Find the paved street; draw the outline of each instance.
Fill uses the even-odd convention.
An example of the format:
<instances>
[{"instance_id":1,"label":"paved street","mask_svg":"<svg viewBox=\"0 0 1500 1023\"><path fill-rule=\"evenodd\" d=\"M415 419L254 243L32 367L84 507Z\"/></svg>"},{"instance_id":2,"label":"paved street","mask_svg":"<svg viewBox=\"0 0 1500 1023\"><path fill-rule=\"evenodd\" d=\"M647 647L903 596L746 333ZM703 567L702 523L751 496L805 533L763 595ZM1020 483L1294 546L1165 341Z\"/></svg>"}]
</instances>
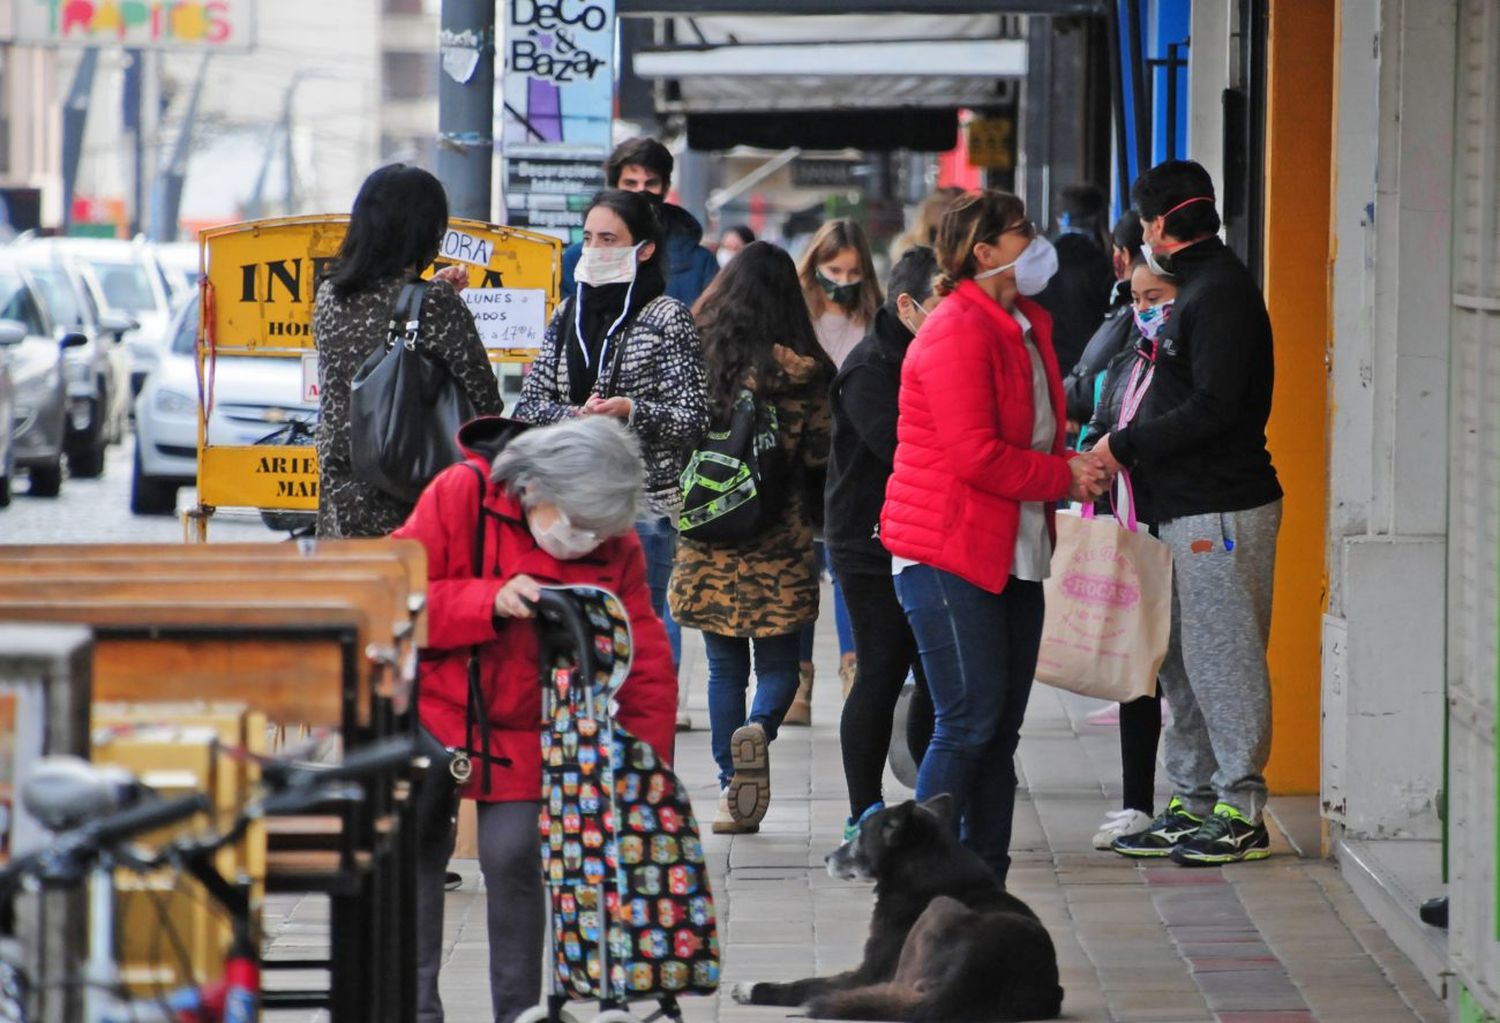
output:
<instances>
[{"instance_id":1,"label":"paved street","mask_svg":"<svg viewBox=\"0 0 1500 1023\"><path fill-rule=\"evenodd\" d=\"M38 498L27 495L28 484L23 478L14 482L11 506L0 510L0 543L121 542L175 542L183 540L181 521L175 517L135 516L130 513L131 465L134 439L130 438L110 449L105 474L94 480L66 479L59 498ZM216 513L208 532L212 540L245 542L274 541L281 536L265 528L258 516L245 512ZM178 509L192 506L195 499L191 487L179 491Z\"/></svg>"}]
</instances>

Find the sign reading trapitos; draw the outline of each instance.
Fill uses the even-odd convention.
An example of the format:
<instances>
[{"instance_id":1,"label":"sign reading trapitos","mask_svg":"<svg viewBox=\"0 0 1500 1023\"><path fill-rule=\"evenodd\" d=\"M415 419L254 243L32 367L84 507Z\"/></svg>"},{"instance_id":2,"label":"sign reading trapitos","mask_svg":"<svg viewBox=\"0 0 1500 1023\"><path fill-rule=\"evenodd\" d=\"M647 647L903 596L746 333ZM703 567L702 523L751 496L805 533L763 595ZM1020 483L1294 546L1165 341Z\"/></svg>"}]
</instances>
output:
<instances>
[{"instance_id":1,"label":"sign reading trapitos","mask_svg":"<svg viewBox=\"0 0 1500 1023\"><path fill-rule=\"evenodd\" d=\"M317 509L318 475L315 449L309 446L231 445L209 443L208 433L218 358L245 357L300 359L303 400L316 401L316 358L312 333L313 304L318 284L335 258L347 228L347 215L257 221L213 230L200 236L205 279L198 344L201 388L198 494L202 507L243 507L285 510ZM451 220L432 271L448 264L466 268L469 283L463 294L494 362L528 362L540 346L543 328L558 299L561 243L550 236L473 221Z\"/></svg>"},{"instance_id":2,"label":"sign reading trapitos","mask_svg":"<svg viewBox=\"0 0 1500 1023\"><path fill-rule=\"evenodd\" d=\"M246 52L253 48L256 0L11 0L15 7L16 42L36 45L91 46L123 46L129 48L194 50L218 52Z\"/></svg>"}]
</instances>

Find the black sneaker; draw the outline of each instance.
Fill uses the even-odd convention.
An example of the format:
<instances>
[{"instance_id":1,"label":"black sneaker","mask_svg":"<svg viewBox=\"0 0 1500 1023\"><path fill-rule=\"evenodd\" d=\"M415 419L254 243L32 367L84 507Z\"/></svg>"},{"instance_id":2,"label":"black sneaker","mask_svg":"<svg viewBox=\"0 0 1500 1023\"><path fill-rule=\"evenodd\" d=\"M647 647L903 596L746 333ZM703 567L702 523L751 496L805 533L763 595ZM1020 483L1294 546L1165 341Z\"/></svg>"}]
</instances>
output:
<instances>
[{"instance_id":1,"label":"black sneaker","mask_svg":"<svg viewBox=\"0 0 1500 1023\"><path fill-rule=\"evenodd\" d=\"M1256 823L1235 808L1225 803L1217 803L1213 815L1207 818L1197 832L1179 845L1170 855L1174 862L1184 866L1211 866L1249 860L1265 859L1270 855L1268 831L1263 823Z\"/></svg>"},{"instance_id":2,"label":"black sneaker","mask_svg":"<svg viewBox=\"0 0 1500 1023\"><path fill-rule=\"evenodd\" d=\"M1157 817L1145 831L1115 839L1109 848L1122 855L1134 858L1164 858L1172 855L1177 846L1198 831L1205 822L1203 818L1187 811L1180 799L1174 796L1163 814Z\"/></svg>"}]
</instances>

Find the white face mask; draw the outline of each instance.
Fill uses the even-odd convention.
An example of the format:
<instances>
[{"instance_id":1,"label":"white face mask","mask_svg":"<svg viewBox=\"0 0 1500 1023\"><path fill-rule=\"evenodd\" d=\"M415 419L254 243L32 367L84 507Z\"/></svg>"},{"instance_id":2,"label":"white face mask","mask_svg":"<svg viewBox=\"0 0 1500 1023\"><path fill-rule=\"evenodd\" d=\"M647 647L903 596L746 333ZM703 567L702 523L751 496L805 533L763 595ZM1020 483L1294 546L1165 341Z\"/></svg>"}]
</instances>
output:
<instances>
[{"instance_id":1,"label":"white face mask","mask_svg":"<svg viewBox=\"0 0 1500 1023\"><path fill-rule=\"evenodd\" d=\"M729 264L737 252L720 247L716 252L716 260L718 265L721 269L725 268Z\"/></svg>"},{"instance_id":2,"label":"white face mask","mask_svg":"<svg viewBox=\"0 0 1500 1023\"><path fill-rule=\"evenodd\" d=\"M613 284L634 282L638 267L637 255L643 243L627 247L609 247L589 246L583 247L575 272L575 280L581 284L597 287Z\"/></svg>"},{"instance_id":3,"label":"white face mask","mask_svg":"<svg viewBox=\"0 0 1500 1023\"><path fill-rule=\"evenodd\" d=\"M528 524L534 539L540 548L554 558L566 561L584 557L596 549L602 541L595 533L574 527L559 509L553 523L545 530L538 529L533 521Z\"/></svg>"},{"instance_id":4,"label":"white face mask","mask_svg":"<svg viewBox=\"0 0 1500 1023\"><path fill-rule=\"evenodd\" d=\"M1045 236L1037 235L1013 263L989 269L974 276L975 281L993 277L1014 268L1017 287L1020 294L1030 296L1040 293L1058 270L1058 258L1055 248Z\"/></svg>"}]
</instances>

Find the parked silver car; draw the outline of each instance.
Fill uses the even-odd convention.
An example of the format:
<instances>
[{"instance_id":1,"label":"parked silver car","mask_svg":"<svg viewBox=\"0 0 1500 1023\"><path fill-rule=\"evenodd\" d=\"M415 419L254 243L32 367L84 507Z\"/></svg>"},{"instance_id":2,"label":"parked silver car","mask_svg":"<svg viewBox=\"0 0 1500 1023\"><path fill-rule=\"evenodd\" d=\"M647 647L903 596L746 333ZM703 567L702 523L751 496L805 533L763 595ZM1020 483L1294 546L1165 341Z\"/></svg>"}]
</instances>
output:
<instances>
[{"instance_id":1,"label":"parked silver car","mask_svg":"<svg viewBox=\"0 0 1500 1023\"><path fill-rule=\"evenodd\" d=\"M12 259L0 259L0 345L13 389L11 449L4 469L7 489L16 469L27 469L30 480L29 493L40 496L57 496L61 488L67 406L63 351L87 344L87 337L74 331L57 336L29 274Z\"/></svg>"},{"instance_id":2,"label":"parked silver car","mask_svg":"<svg viewBox=\"0 0 1500 1023\"><path fill-rule=\"evenodd\" d=\"M48 249L23 246L13 251L41 295L45 310L57 331L83 333L88 343L65 352L65 373L68 402L66 449L70 477L95 478L103 473L108 444L120 442L127 428L130 411L129 362L122 338L137 325L132 320L114 313L102 313L78 269Z\"/></svg>"}]
</instances>

